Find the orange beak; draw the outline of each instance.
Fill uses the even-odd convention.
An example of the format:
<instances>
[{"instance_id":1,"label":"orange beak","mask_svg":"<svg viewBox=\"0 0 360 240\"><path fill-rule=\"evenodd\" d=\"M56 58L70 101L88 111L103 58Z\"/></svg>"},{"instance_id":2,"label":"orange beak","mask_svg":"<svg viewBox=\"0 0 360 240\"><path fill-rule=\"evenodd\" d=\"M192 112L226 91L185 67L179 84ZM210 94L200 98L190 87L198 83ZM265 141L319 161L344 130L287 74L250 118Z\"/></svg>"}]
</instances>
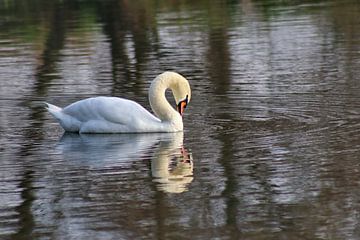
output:
<instances>
[{"instance_id":1,"label":"orange beak","mask_svg":"<svg viewBox=\"0 0 360 240\"><path fill-rule=\"evenodd\" d=\"M187 101L183 100L185 101L182 101L178 104L177 109L177 111L181 114L179 115L183 116L184 110L185 109L187 105Z\"/></svg>"}]
</instances>

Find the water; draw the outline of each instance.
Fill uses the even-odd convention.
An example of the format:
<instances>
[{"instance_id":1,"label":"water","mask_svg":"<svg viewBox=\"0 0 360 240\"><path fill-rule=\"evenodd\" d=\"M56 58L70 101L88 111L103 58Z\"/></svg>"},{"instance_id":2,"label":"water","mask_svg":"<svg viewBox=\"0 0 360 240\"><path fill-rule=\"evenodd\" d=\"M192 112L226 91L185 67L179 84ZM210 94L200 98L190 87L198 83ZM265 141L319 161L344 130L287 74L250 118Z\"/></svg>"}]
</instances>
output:
<instances>
[{"instance_id":1,"label":"water","mask_svg":"<svg viewBox=\"0 0 360 240\"><path fill-rule=\"evenodd\" d=\"M313 1L109 1L40 1L0 1L0 239L360 239L360 233L360 104L360 2L355 0ZM147 91L150 81L164 70L178 71L189 79L193 92L192 100L184 116L185 134L91 135L64 134L58 123L43 109L43 100L62 106L87 97L103 95L130 98L148 108Z\"/></svg>"}]
</instances>

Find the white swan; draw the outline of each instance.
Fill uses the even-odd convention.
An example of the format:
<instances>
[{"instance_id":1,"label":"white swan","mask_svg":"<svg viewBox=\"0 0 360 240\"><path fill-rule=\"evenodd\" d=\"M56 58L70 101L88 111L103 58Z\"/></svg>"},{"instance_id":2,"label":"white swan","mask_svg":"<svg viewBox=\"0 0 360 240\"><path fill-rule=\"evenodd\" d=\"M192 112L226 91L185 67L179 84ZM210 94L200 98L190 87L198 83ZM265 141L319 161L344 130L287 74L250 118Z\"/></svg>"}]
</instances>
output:
<instances>
[{"instance_id":1,"label":"white swan","mask_svg":"<svg viewBox=\"0 0 360 240\"><path fill-rule=\"evenodd\" d=\"M152 82L149 89L149 99L151 107L157 118L140 105L133 101L121 98L113 97L97 97L81 100L68 106L63 109L48 103L46 103L48 111L59 121L64 130L69 132L92 133L122 133L167 132L175 132L183 130L183 125L182 116L185 109L191 98L191 92L189 83L184 77L177 73L173 72L164 72L156 77ZM177 111L170 105L165 96L166 89L171 89L177 105Z\"/></svg>"}]
</instances>

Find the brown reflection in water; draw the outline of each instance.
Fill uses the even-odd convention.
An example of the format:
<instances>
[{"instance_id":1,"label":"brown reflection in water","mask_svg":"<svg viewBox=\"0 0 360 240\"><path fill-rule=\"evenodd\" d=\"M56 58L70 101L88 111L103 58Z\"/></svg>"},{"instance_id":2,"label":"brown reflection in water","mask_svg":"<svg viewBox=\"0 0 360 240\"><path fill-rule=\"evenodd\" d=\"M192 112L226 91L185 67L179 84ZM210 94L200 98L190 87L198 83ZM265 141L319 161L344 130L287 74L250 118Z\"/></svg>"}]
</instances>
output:
<instances>
[{"instance_id":1,"label":"brown reflection in water","mask_svg":"<svg viewBox=\"0 0 360 240\"><path fill-rule=\"evenodd\" d=\"M46 96L50 83L58 77L57 71L58 69L57 65L60 58L60 52L64 46L69 17L71 14L72 9L75 5L41 1L35 5L38 9L37 15L31 15L45 30L45 38L40 38L43 42L38 43L36 48L41 51L36 53L38 59L36 69L34 74L35 78L35 82L29 96L23 96L24 105L30 110L27 118L29 125L24 127L22 135L24 137L22 146L19 150L19 154L20 158L18 160L22 163L24 168L23 177L20 181L19 186L21 193L22 203L16 209L19 215L18 230L13 236L14 239L29 239L33 237L35 224L32 207L33 203L37 198L35 192L34 180L37 173L34 167L31 163L33 161L34 155L40 142L44 139L44 133L40 130L44 123L45 112L42 105L30 102L29 99L34 100ZM30 6L27 6L29 11L32 11ZM25 19L30 23L29 19Z\"/></svg>"},{"instance_id":2,"label":"brown reflection in water","mask_svg":"<svg viewBox=\"0 0 360 240\"><path fill-rule=\"evenodd\" d=\"M66 31L66 21L65 8L56 5L50 10L47 11L52 14L48 15L50 24L49 25L46 40L44 43L43 51L40 55L36 72L36 81L34 92L34 96L44 96L47 92L47 88L49 84L53 79L57 78L57 65L59 58L59 52L64 46Z\"/></svg>"},{"instance_id":3,"label":"brown reflection in water","mask_svg":"<svg viewBox=\"0 0 360 240\"><path fill-rule=\"evenodd\" d=\"M135 93L140 94L136 85L143 83L142 74L147 62L148 53L153 50L153 46L151 38L156 39L156 29L155 20L152 11L153 10L149 3L138 4L126 1L107 1L99 3L99 13L104 23L104 32L109 37L111 45L112 66L113 80L114 83L111 95L120 95L118 91L124 92L124 88L129 88L129 90L135 90ZM129 55L133 52L134 56ZM126 46L130 44L132 46Z\"/></svg>"},{"instance_id":4,"label":"brown reflection in water","mask_svg":"<svg viewBox=\"0 0 360 240\"><path fill-rule=\"evenodd\" d=\"M214 84L215 89L214 90L215 93L220 95L225 96L229 87L231 80L231 65L229 49L229 40L228 33L226 27L219 28L210 29L208 37L209 43L208 50L207 54L208 72L210 79Z\"/></svg>"},{"instance_id":5,"label":"brown reflection in water","mask_svg":"<svg viewBox=\"0 0 360 240\"><path fill-rule=\"evenodd\" d=\"M13 235L13 239L28 239L32 237L35 224L32 209L33 201L37 199L34 190L34 175L36 172L30 162L38 144L43 140L44 134L41 130L44 123L44 116L45 112L42 106L30 106L29 97L35 99L46 96L50 81L56 78L57 66L59 58L59 51L63 48L65 40L67 12L67 8L63 7L58 3L44 4L40 1L41 11L46 12L45 17L42 21L50 23L48 25L45 41L40 44L41 53L39 54L38 65L35 73L36 81L30 95L25 97L24 103L30 110L28 118L29 125L23 131L23 142L22 146L19 150L19 156L21 156L18 160L24 164L24 170L23 177L19 185L21 192L22 203L16 209L20 216L19 225L19 229L17 233Z\"/></svg>"},{"instance_id":6,"label":"brown reflection in water","mask_svg":"<svg viewBox=\"0 0 360 240\"><path fill-rule=\"evenodd\" d=\"M32 236L35 225L34 217L32 213L32 203L36 198L34 193L33 178L34 171L30 170L24 170L23 177L18 187L23 190L21 192L22 203L15 209L19 214L19 223L18 221L19 228L17 232L13 235L12 239L28 239Z\"/></svg>"},{"instance_id":7,"label":"brown reflection in water","mask_svg":"<svg viewBox=\"0 0 360 240\"><path fill-rule=\"evenodd\" d=\"M229 129L233 128L234 120L231 115L223 111L218 111L215 109L231 103L227 97L227 92L229 89L231 81L231 54L229 48L229 36L227 24L230 22L230 15L220 11L213 11L216 15L210 17L217 19L219 15L223 17L221 26L217 26L218 22L213 26L211 26L208 35L208 39L209 43L207 53L208 74L215 89L212 90L221 98L222 105L221 106L215 103L221 99L211 99L210 102L214 102L214 104L210 103L213 107L212 111L216 113L215 116L216 119L224 119L228 120L220 125L222 129ZM224 170L225 182L225 188L222 193L222 195L225 199L226 228L232 238L239 239L241 232L239 228L238 217L239 200L237 196L238 186L236 170L231 160L235 158L236 147L234 144L236 141L238 133L233 131L220 131L213 137L221 142L220 158L218 160ZM228 5L217 8L224 10L232 5ZM216 112L222 112L220 115ZM219 124L214 122L213 124Z\"/></svg>"}]
</instances>

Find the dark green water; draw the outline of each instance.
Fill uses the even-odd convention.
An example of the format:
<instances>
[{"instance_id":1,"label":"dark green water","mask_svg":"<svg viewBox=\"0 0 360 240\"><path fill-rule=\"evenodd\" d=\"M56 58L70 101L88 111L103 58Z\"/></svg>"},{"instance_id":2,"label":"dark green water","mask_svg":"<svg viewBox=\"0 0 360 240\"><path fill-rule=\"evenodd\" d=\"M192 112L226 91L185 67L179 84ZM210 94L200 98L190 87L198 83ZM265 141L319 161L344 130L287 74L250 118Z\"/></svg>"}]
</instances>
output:
<instances>
[{"instance_id":1,"label":"dark green water","mask_svg":"<svg viewBox=\"0 0 360 240\"><path fill-rule=\"evenodd\" d=\"M356 0L310 1L267 1L263 0L223 1L153 1L149 0L121 1L48 1L42 0L22 1L0 0L0 239L275 239L360 239L360 2ZM64 134L58 124L42 107L43 100L62 106L87 97L103 95L124 97L137 101L149 109L147 90L152 79L165 70L177 71L189 79L193 95L184 117L185 134L115 135L84 135Z\"/></svg>"}]
</instances>

